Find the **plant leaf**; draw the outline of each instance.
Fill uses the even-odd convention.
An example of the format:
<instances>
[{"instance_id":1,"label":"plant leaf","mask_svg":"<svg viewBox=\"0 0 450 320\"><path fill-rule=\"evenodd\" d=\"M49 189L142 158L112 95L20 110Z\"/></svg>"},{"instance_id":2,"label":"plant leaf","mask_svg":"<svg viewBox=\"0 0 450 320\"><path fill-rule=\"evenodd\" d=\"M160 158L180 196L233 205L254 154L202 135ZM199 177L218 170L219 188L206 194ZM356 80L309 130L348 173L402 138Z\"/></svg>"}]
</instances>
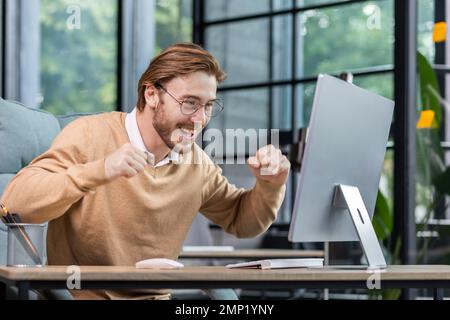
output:
<instances>
[{"instance_id":1,"label":"plant leaf","mask_svg":"<svg viewBox=\"0 0 450 320\"><path fill-rule=\"evenodd\" d=\"M419 129L416 134L417 156L417 181L423 185L431 185L434 178L443 172L445 169L444 155L443 150L440 144L439 134L436 129Z\"/></svg>"},{"instance_id":2,"label":"plant leaf","mask_svg":"<svg viewBox=\"0 0 450 320\"><path fill-rule=\"evenodd\" d=\"M427 58L418 51L417 54L417 60L419 72L419 84L420 90L421 104L418 109L419 111L426 110L433 110L435 114L435 120L438 129L441 123L441 109L439 97L441 97L437 77L432 65L428 62Z\"/></svg>"},{"instance_id":3,"label":"plant leaf","mask_svg":"<svg viewBox=\"0 0 450 320\"><path fill-rule=\"evenodd\" d=\"M393 226L393 216L391 212L387 201L385 196L379 190L377 197L376 203L373 220L373 226L375 230L378 239L381 241L387 238L390 234L392 230Z\"/></svg>"},{"instance_id":4,"label":"plant leaf","mask_svg":"<svg viewBox=\"0 0 450 320\"><path fill-rule=\"evenodd\" d=\"M445 171L442 173L436 176L433 181L436 189L441 193L445 194L450 195L450 167L447 167Z\"/></svg>"}]
</instances>

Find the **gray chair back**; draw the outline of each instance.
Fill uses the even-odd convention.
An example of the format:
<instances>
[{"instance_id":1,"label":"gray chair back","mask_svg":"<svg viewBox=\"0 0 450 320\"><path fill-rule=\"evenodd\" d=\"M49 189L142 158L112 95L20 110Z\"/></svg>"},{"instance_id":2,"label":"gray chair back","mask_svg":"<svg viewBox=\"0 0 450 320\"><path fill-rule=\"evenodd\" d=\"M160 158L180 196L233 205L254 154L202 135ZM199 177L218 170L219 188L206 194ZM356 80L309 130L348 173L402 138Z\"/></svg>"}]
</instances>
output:
<instances>
[{"instance_id":1,"label":"gray chair back","mask_svg":"<svg viewBox=\"0 0 450 320\"><path fill-rule=\"evenodd\" d=\"M7 101L0 98L0 145L2 152L0 152L0 195L2 194L6 186L9 182L19 171L30 163L35 158L47 150L61 129L71 121L79 117L79 114L74 115L57 117L46 111L27 107L17 102ZM0 222L0 265L6 265L7 238L5 225Z\"/></svg>"}]
</instances>

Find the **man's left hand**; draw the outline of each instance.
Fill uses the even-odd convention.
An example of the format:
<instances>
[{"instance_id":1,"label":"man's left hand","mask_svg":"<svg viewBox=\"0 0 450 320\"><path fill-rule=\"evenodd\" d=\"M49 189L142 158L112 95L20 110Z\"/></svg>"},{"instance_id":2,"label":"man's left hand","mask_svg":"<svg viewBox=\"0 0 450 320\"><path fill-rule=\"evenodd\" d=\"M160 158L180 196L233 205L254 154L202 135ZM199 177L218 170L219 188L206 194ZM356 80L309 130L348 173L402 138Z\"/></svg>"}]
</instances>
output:
<instances>
[{"instance_id":1,"label":"man's left hand","mask_svg":"<svg viewBox=\"0 0 450 320\"><path fill-rule=\"evenodd\" d=\"M286 156L282 155L281 150L277 149L272 145L267 145L257 151L256 155L248 159L248 164L253 174L257 179L269 182L280 185L285 184L289 175L290 163Z\"/></svg>"}]
</instances>

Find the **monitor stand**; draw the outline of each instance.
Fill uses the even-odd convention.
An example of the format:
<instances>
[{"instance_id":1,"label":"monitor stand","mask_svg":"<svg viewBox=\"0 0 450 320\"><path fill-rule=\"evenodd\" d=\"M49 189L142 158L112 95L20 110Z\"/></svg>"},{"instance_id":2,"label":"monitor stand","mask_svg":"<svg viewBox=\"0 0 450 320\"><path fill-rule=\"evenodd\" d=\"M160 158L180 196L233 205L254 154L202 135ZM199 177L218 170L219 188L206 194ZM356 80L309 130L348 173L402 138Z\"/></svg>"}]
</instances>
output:
<instances>
[{"instance_id":1,"label":"monitor stand","mask_svg":"<svg viewBox=\"0 0 450 320\"><path fill-rule=\"evenodd\" d=\"M368 262L368 266L365 268L374 269L387 268L386 263L369 215L365 206L361 195L357 187L338 184L336 187L333 200L333 206L340 208L346 208L349 212L364 252L366 258Z\"/></svg>"}]
</instances>

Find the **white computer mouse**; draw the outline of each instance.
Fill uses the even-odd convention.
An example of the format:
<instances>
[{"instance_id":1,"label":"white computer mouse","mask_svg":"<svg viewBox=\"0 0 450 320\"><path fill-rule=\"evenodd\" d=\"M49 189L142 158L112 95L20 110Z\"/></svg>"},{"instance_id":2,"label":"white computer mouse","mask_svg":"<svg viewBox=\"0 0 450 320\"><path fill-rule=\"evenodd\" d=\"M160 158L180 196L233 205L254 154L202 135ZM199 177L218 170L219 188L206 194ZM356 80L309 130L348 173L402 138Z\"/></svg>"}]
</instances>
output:
<instances>
[{"instance_id":1,"label":"white computer mouse","mask_svg":"<svg viewBox=\"0 0 450 320\"><path fill-rule=\"evenodd\" d=\"M185 267L182 263L170 259L164 258L152 258L150 259L142 260L136 263L136 268L140 268L159 269L173 269Z\"/></svg>"}]
</instances>

